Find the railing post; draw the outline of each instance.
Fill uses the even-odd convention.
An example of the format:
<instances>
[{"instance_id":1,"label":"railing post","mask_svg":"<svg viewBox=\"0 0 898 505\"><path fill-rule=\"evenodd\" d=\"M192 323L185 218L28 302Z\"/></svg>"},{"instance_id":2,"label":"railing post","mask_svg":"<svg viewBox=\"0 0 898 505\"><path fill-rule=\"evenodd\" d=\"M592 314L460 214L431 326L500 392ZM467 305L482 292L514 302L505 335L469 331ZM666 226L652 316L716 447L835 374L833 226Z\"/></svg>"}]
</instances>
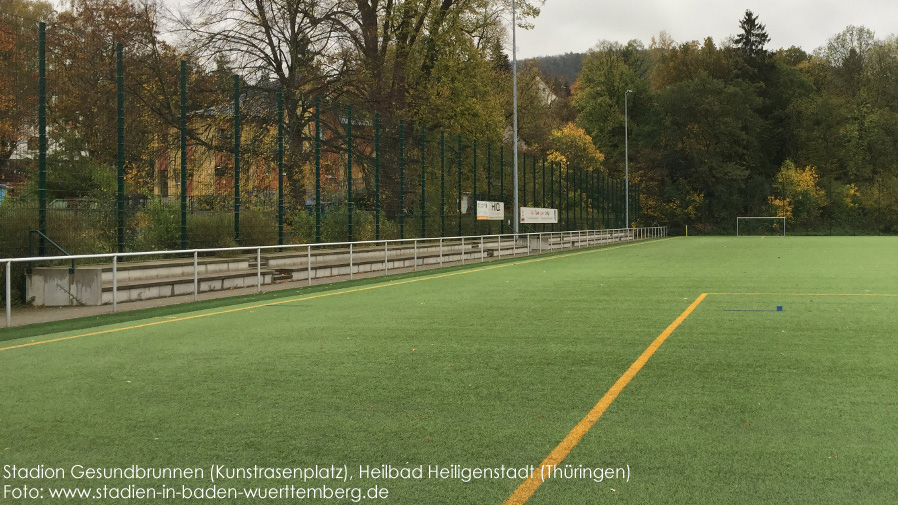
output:
<instances>
[{"instance_id":1,"label":"railing post","mask_svg":"<svg viewBox=\"0 0 898 505\"><path fill-rule=\"evenodd\" d=\"M7 261L5 269L5 303L6 325L7 328L11 327L11 269L12 261Z\"/></svg>"},{"instance_id":2,"label":"railing post","mask_svg":"<svg viewBox=\"0 0 898 505\"><path fill-rule=\"evenodd\" d=\"M198 281L198 251L194 251L194 256L193 254L194 262L194 302L198 301L199 284Z\"/></svg>"},{"instance_id":3,"label":"railing post","mask_svg":"<svg viewBox=\"0 0 898 505\"><path fill-rule=\"evenodd\" d=\"M349 253L350 264L349 265L349 275L351 281L353 278L353 263L354 265L353 256L353 243L350 242Z\"/></svg>"},{"instance_id":4,"label":"railing post","mask_svg":"<svg viewBox=\"0 0 898 505\"><path fill-rule=\"evenodd\" d=\"M481 259L481 263L485 261L484 246L484 238L481 234L480 247Z\"/></svg>"},{"instance_id":5,"label":"railing post","mask_svg":"<svg viewBox=\"0 0 898 505\"><path fill-rule=\"evenodd\" d=\"M311 254L311 245L309 245L307 249L307 281L309 286L313 285L312 284L312 277Z\"/></svg>"},{"instance_id":6,"label":"railing post","mask_svg":"<svg viewBox=\"0 0 898 505\"><path fill-rule=\"evenodd\" d=\"M113 313L117 313L117 288L118 284L117 279L117 256L113 256L113 273L112 271L113 277L112 304L113 304Z\"/></svg>"},{"instance_id":7,"label":"railing post","mask_svg":"<svg viewBox=\"0 0 898 505\"><path fill-rule=\"evenodd\" d=\"M261 246L257 250L257 292L262 292L262 283L261 260Z\"/></svg>"},{"instance_id":8,"label":"railing post","mask_svg":"<svg viewBox=\"0 0 898 505\"><path fill-rule=\"evenodd\" d=\"M440 265L442 268L443 264L443 238L441 237L439 241L440 262Z\"/></svg>"},{"instance_id":9,"label":"railing post","mask_svg":"<svg viewBox=\"0 0 898 505\"><path fill-rule=\"evenodd\" d=\"M463 266L465 263L465 242L464 237L462 237L461 242L461 262Z\"/></svg>"},{"instance_id":10,"label":"railing post","mask_svg":"<svg viewBox=\"0 0 898 505\"><path fill-rule=\"evenodd\" d=\"M414 271L417 271L417 264L418 259L417 254L417 239L415 239L414 242Z\"/></svg>"},{"instance_id":11,"label":"railing post","mask_svg":"<svg viewBox=\"0 0 898 505\"><path fill-rule=\"evenodd\" d=\"M388 271L388 243L386 240L384 246L385 244L384 255L385 253L384 260L384 275L387 275Z\"/></svg>"}]
</instances>

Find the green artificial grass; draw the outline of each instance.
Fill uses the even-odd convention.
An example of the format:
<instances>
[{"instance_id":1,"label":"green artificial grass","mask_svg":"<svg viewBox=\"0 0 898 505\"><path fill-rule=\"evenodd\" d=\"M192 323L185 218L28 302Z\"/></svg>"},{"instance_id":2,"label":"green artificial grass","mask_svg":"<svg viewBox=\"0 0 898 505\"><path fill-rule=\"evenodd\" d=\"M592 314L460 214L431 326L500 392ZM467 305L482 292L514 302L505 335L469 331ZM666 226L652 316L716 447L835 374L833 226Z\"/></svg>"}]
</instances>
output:
<instances>
[{"instance_id":1,"label":"green artificial grass","mask_svg":"<svg viewBox=\"0 0 898 505\"><path fill-rule=\"evenodd\" d=\"M387 503L503 503L523 479L377 479L360 477L359 466L413 467L435 465L464 468L538 465L645 349L700 293L711 293L671 335L562 464L574 468L629 468L629 480L556 479L545 482L527 503L898 503L898 427L895 423L898 357L893 350L898 296L810 296L806 294L898 294L898 241L894 238L694 238L690 237L424 274L235 300L225 305L190 305L191 312L147 312L144 319L98 319L93 327L56 325L44 335L5 341L0 347L94 333L88 336L0 352L2 423L0 427L0 485L38 487L49 503L113 503L113 499L48 499L49 489L84 487L207 488L359 487L388 489ZM4 476L4 465L71 467L203 467L203 479L17 479ZM347 467L353 480L240 478L210 481L211 465L231 467ZM217 503L255 503L242 496L212 500ZM160 498L133 502L188 503L196 500ZM351 503L352 499L320 500L311 503ZM105 334L102 330L139 326ZM790 293L751 295L714 293Z\"/></svg>"}]
</instances>

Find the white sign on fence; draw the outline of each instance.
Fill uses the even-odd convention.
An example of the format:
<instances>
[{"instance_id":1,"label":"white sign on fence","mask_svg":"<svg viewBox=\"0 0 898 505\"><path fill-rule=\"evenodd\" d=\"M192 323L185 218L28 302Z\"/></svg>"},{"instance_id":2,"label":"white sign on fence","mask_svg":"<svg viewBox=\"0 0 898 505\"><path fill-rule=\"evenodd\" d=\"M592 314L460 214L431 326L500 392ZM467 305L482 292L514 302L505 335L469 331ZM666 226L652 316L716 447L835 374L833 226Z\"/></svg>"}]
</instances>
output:
<instances>
[{"instance_id":1,"label":"white sign on fence","mask_svg":"<svg viewBox=\"0 0 898 505\"><path fill-rule=\"evenodd\" d=\"M558 209L540 208L536 208L520 207L520 223L558 223Z\"/></svg>"},{"instance_id":2,"label":"white sign on fence","mask_svg":"<svg viewBox=\"0 0 898 505\"><path fill-rule=\"evenodd\" d=\"M477 201L477 220L500 220L504 219L504 202Z\"/></svg>"}]
</instances>

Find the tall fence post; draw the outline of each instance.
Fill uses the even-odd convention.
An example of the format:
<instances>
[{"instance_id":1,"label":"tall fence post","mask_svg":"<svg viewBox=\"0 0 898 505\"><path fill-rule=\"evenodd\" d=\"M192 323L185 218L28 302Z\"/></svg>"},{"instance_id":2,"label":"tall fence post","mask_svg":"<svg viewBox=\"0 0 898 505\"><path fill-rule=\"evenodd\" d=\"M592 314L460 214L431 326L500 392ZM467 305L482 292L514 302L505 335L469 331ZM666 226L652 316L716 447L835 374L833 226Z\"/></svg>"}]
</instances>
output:
<instances>
[{"instance_id":1,"label":"tall fence post","mask_svg":"<svg viewBox=\"0 0 898 505\"><path fill-rule=\"evenodd\" d=\"M457 208L458 214L457 235L462 236L462 137L459 133L458 138L457 163Z\"/></svg>"},{"instance_id":2,"label":"tall fence post","mask_svg":"<svg viewBox=\"0 0 898 505\"><path fill-rule=\"evenodd\" d=\"M477 189L478 162L477 157L477 141L475 138L472 145L473 153L473 165L472 188L471 199L469 199L469 208L473 203L476 212L476 202L478 198ZM476 235L478 232L479 224L476 220L476 215L475 213L474 229Z\"/></svg>"},{"instance_id":3,"label":"tall fence post","mask_svg":"<svg viewBox=\"0 0 898 505\"><path fill-rule=\"evenodd\" d=\"M347 186L347 241L353 242L353 194L352 187L353 183L352 176L352 156L353 152L352 123L352 107L347 105L347 111L348 115L347 122L347 172L346 176Z\"/></svg>"},{"instance_id":4,"label":"tall fence post","mask_svg":"<svg viewBox=\"0 0 898 505\"><path fill-rule=\"evenodd\" d=\"M487 200L491 200L491 189L492 182L491 178L492 162L492 144L488 142L487 147Z\"/></svg>"},{"instance_id":5,"label":"tall fence post","mask_svg":"<svg viewBox=\"0 0 898 505\"><path fill-rule=\"evenodd\" d=\"M555 209L555 162L549 162L549 207ZM552 223L552 231L555 231L556 223Z\"/></svg>"},{"instance_id":6,"label":"tall fence post","mask_svg":"<svg viewBox=\"0 0 898 505\"><path fill-rule=\"evenodd\" d=\"M279 85L277 94L278 106L277 104L278 124L277 151L278 181L278 245L284 245L284 226L285 212L284 189L284 102L283 87Z\"/></svg>"},{"instance_id":7,"label":"tall fence post","mask_svg":"<svg viewBox=\"0 0 898 505\"><path fill-rule=\"evenodd\" d=\"M528 206L527 197L527 156L526 152L521 154L521 163L524 170L521 170L522 192L520 201L522 206ZM517 171L521 167L515 167Z\"/></svg>"},{"instance_id":8,"label":"tall fence post","mask_svg":"<svg viewBox=\"0 0 898 505\"><path fill-rule=\"evenodd\" d=\"M445 237L445 222L446 218L445 195L445 131L441 130L440 135L440 213L440 233L441 237Z\"/></svg>"},{"instance_id":9,"label":"tall fence post","mask_svg":"<svg viewBox=\"0 0 898 505\"><path fill-rule=\"evenodd\" d=\"M546 202L546 158L543 154L542 161L542 171L541 198L540 207L547 207ZM545 232L548 224L543 224L541 230ZM542 240L542 236L540 236L540 240Z\"/></svg>"},{"instance_id":10,"label":"tall fence post","mask_svg":"<svg viewBox=\"0 0 898 505\"><path fill-rule=\"evenodd\" d=\"M609 219L611 228L616 229L618 228L617 214L616 201L616 185L614 179L610 179L608 182L609 200L609 210L610 214Z\"/></svg>"},{"instance_id":11,"label":"tall fence post","mask_svg":"<svg viewBox=\"0 0 898 505\"><path fill-rule=\"evenodd\" d=\"M571 167L567 167L565 178L565 192L564 197L565 219L565 228L569 230L571 226L570 225L570 201L571 179Z\"/></svg>"},{"instance_id":12,"label":"tall fence post","mask_svg":"<svg viewBox=\"0 0 898 505\"><path fill-rule=\"evenodd\" d=\"M638 221L641 217L641 204L640 200L641 194L641 186L637 183L634 189L635 193L634 196L634 210L635 220Z\"/></svg>"},{"instance_id":13,"label":"tall fence post","mask_svg":"<svg viewBox=\"0 0 898 505\"><path fill-rule=\"evenodd\" d=\"M577 225L578 229L582 229L585 225L584 212L584 190L583 192L585 169L581 168L578 171L578 182L577 186L579 202L579 219Z\"/></svg>"},{"instance_id":14,"label":"tall fence post","mask_svg":"<svg viewBox=\"0 0 898 505\"><path fill-rule=\"evenodd\" d=\"M117 234L117 252L124 252L125 208L125 189L124 182L125 170L124 165L125 161L124 144L124 79L123 56L123 46L119 42L116 46L116 75L117 97Z\"/></svg>"},{"instance_id":15,"label":"tall fence post","mask_svg":"<svg viewBox=\"0 0 898 505\"><path fill-rule=\"evenodd\" d=\"M590 202L591 229L596 230L596 215L597 191L596 184L598 180L597 174L594 172L590 172L590 182L589 186Z\"/></svg>"},{"instance_id":16,"label":"tall fence post","mask_svg":"<svg viewBox=\"0 0 898 505\"><path fill-rule=\"evenodd\" d=\"M602 189L601 187L602 209L602 222L605 229L609 228L608 213L608 201L607 182L607 178L605 174L601 174L601 181Z\"/></svg>"},{"instance_id":17,"label":"tall fence post","mask_svg":"<svg viewBox=\"0 0 898 505\"><path fill-rule=\"evenodd\" d=\"M375 240L380 240L381 236L380 222L381 214L380 180L380 118L379 114L375 114L375 134L374 141L375 163Z\"/></svg>"},{"instance_id":18,"label":"tall fence post","mask_svg":"<svg viewBox=\"0 0 898 505\"><path fill-rule=\"evenodd\" d=\"M505 178L504 171L505 167L504 160L504 146L500 146L500 200L504 202L505 193L504 190L504 182ZM504 234L505 228L505 219L503 214L503 218L500 222L500 234Z\"/></svg>"},{"instance_id":19,"label":"tall fence post","mask_svg":"<svg viewBox=\"0 0 898 505\"><path fill-rule=\"evenodd\" d=\"M180 168L181 172L180 177L181 181L180 196L180 248L183 250L187 249L187 138L187 93L186 89L187 77L186 61L181 59L180 66L180 82L179 84L180 92Z\"/></svg>"},{"instance_id":20,"label":"tall fence post","mask_svg":"<svg viewBox=\"0 0 898 505\"><path fill-rule=\"evenodd\" d=\"M491 189L492 183L491 177L492 165L492 143L487 143L487 190L486 201L492 201ZM488 229L487 233L492 234L493 232L493 226L492 222L487 222Z\"/></svg>"},{"instance_id":21,"label":"tall fence post","mask_svg":"<svg viewBox=\"0 0 898 505\"><path fill-rule=\"evenodd\" d=\"M536 177L537 157L536 155L531 156L532 160L531 174L532 184L532 198L531 202L532 206L537 207L537 181ZM528 239L528 245L529 243L529 237ZM529 255L529 248L528 253Z\"/></svg>"},{"instance_id":22,"label":"tall fence post","mask_svg":"<svg viewBox=\"0 0 898 505\"><path fill-rule=\"evenodd\" d=\"M315 208L315 242L319 244L322 240L321 231L321 141L321 129L320 98L315 98L315 111L314 115L315 129L315 141L314 145L315 155L315 200L314 204Z\"/></svg>"},{"instance_id":23,"label":"tall fence post","mask_svg":"<svg viewBox=\"0 0 898 505\"><path fill-rule=\"evenodd\" d=\"M240 83L238 74L233 76L234 98L234 165L234 238L236 243L240 245L240 207L241 203L240 194L240 142L241 138L240 123Z\"/></svg>"},{"instance_id":24,"label":"tall fence post","mask_svg":"<svg viewBox=\"0 0 898 505\"><path fill-rule=\"evenodd\" d=\"M405 182L404 163L405 159L404 152L404 121L400 119L399 128L399 173L400 177L399 214L400 239L404 239L405 213L405 203L404 186Z\"/></svg>"},{"instance_id":25,"label":"tall fence post","mask_svg":"<svg viewBox=\"0 0 898 505\"><path fill-rule=\"evenodd\" d=\"M421 191L420 212L421 238L426 237L426 215L425 194L426 172L425 151L426 153L426 129L422 124L421 128L420 151L421 173L420 172Z\"/></svg>"},{"instance_id":26,"label":"tall fence post","mask_svg":"<svg viewBox=\"0 0 898 505\"><path fill-rule=\"evenodd\" d=\"M39 25L39 53L38 64L39 70L38 93L38 124L39 146L38 160L39 176L39 229L41 233L38 252L40 256L46 255L47 217L47 152L48 148L47 135L47 108L46 85L46 24L42 22Z\"/></svg>"}]
</instances>

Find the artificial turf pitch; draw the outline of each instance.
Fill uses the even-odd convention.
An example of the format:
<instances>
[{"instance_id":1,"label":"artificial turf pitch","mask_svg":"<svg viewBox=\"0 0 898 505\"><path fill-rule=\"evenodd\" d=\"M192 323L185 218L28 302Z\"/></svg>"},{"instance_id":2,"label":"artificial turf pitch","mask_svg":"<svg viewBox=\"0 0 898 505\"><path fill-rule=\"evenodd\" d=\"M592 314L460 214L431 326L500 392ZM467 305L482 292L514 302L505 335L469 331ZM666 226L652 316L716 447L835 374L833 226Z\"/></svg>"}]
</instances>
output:
<instances>
[{"instance_id":1,"label":"artificial turf pitch","mask_svg":"<svg viewBox=\"0 0 898 505\"><path fill-rule=\"evenodd\" d=\"M528 504L603 503L898 503L898 238L687 238L659 240L511 261L237 301L227 306L184 305L181 313L145 313L142 320L97 320L92 328L52 326L49 333L0 340L0 486L40 488L43 498L22 503L118 503L113 499L49 499L51 488L211 488L351 487L388 489L384 503L502 503L512 498L523 479L377 479L360 475L359 466L430 467L461 469L538 466L658 336L702 294L707 294L649 359L560 464L576 468L628 468L628 479L555 478L543 482L529 498ZM352 481L244 478L209 481L211 465L243 468L345 466ZM203 479L75 479L74 465L95 468L204 468ZM10 466L63 468L63 477L29 479L4 474ZM214 503L352 503L354 499L252 499L206 499ZM193 503L195 499L157 497L129 503ZM9 493L0 503L18 503Z\"/></svg>"}]
</instances>

